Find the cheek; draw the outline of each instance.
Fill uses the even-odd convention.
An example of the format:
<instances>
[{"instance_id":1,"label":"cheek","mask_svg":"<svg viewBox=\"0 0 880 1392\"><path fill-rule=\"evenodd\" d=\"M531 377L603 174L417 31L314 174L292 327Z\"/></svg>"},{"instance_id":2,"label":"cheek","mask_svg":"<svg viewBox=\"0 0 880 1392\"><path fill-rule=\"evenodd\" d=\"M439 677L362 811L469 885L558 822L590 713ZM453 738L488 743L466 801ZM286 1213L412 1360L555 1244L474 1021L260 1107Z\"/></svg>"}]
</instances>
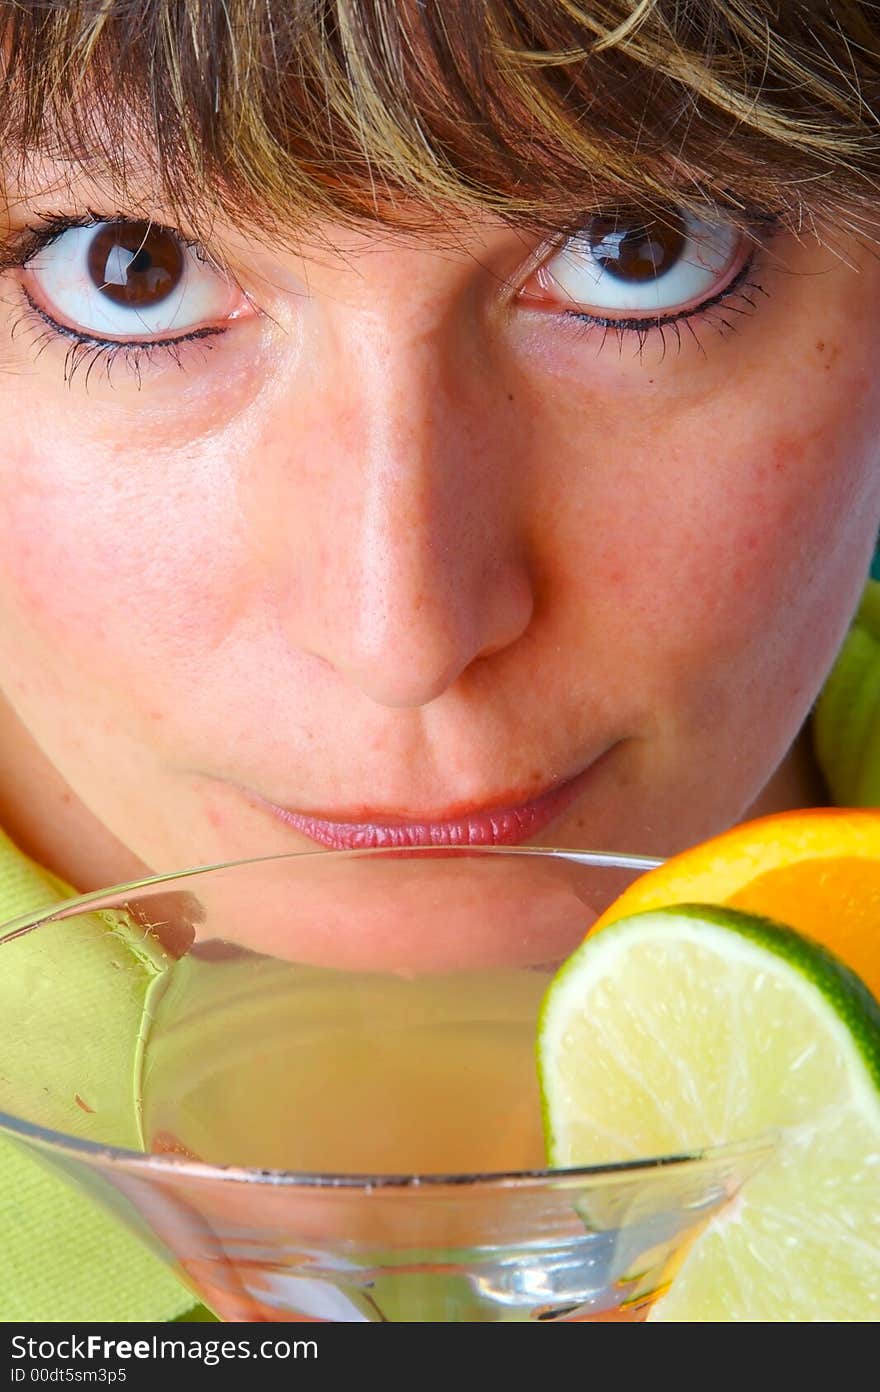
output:
<instances>
[{"instance_id":1,"label":"cheek","mask_svg":"<svg viewBox=\"0 0 880 1392\"><path fill-rule=\"evenodd\" d=\"M219 644L245 597L239 574L229 474L221 459L139 457L137 452L58 448L36 442L5 461L0 501L0 521L6 541L0 595L1 640L19 673L24 671L21 654L32 654L33 677L44 662L77 681L131 691L196 669L200 653Z\"/></svg>"},{"instance_id":2,"label":"cheek","mask_svg":"<svg viewBox=\"0 0 880 1392\"><path fill-rule=\"evenodd\" d=\"M29 653L59 664L67 657L79 680L85 664L104 665L103 681L130 687L196 669L200 653L219 646L260 574L247 565L237 502L238 460L247 453L251 419L266 373L258 326L243 326L212 356L217 372L181 372L170 364L139 392L128 378L97 382L89 393L66 386L50 372L3 381L0 407L7 437L15 442L14 451L0 453L0 521L5 541L0 581L0 645L12 645L13 654Z\"/></svg>"},{"instance_id":3,"label":"cheek","mask_svg":"<svg viewBox=\"0 0 880 1392\"><path fill-rule=\"evenodd\" d=\"M880 389L859 363L839 361L834 374L806 353L797 369L783 377L755 373L722 383L700 403L660 412L631 403L631 410L599 432L566 433L557 453L583 459L581 482L545 520L545 533L559 539L549 564L555 592L570 595L568 649L589 656L584 689L606 688L620 704L631 703L633 690L645 708L675 720L729 719L739 726L755 715L755 703L779 699L799 721L825 676L864 584L880 510ZM602 453L586 453L600 439Z\"/></svg>"},{"instance_id":4,"label":"cheek","mask_svg":"<svg viewBox=\"0 0 880 1392\"><path fill-rule=\"evenodd\" d=\"M682 606L700 630L724 618L730 642L774 644L813 623L811 647L822 662L828 643L836 644L861 592L880 512L880 392L858 366L839 376L832 391L827 379L808 369L784 386L792 389L763 401L755 390L746 397L754 406L747 419L705 421L705 439L711 440L713 426L721 443L704 464L718 474L693 495L694 523L686 533L678 563ZM675 503L670 499L669 524Z\"/></svg>"}]
</instances>

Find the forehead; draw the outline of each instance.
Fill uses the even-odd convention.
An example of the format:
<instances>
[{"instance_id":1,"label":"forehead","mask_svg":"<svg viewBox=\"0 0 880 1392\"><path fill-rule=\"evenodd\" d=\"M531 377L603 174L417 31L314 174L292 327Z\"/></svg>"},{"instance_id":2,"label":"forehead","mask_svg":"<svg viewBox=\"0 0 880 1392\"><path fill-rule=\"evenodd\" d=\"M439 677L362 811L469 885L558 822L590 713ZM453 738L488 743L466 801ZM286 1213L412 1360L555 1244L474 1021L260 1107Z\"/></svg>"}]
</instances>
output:
<instances>
[{"instance_id":1,"label":"forehead","mask_svg":"<svg viewBox=\"0 0 880 1392\"><path fill-rule=\"evenodd\" d=\"M272 10L256 0L239 0L235 33L224 20L225 2L179 7L180 29L162 30L155 13L166 7L107 1L75 18L81 6L54 4L43 27L20 20L0 123L0 149L29 151L20 172L31 177L34 165L56 166L47 179L98 184L101 199L143 212L163 205L174 211L174 221L207 224L217 213L241 226L271 226L275 232L323 222L356 226L364 220L437 237L468 217L498 217L508 223L557 230L580 219L585 208L667 199L675 181L665 139L664 104L634 80L645 71L644 55L617 53L612 61L577 46L568 6L545 4L550 25L541 43L518 32L517 7L500 0L458 7L454 26L437 0L401 4L375 0L329 0L323 25L312 5L294 4ZM691 199L699 179L691 160L678 182L682 198ZM687 140L697 143L693 118Z\"/></svg>"},{"instance_id":2,"label":"forehead","mask_svg":"<svg viewBox=\"0 0 880 1392\"><path fill-rule=\"evenodd\" d=\"M55 0L48 6L4 6L6 81L0 112L0 150L29 152L14 171L18 177L46 165L41 197L75 196L124 213L156 217L204 236L222 222L285 244L308 229L369 228L373 246L379 225L447 244L476 218L559 235L582 223L585 213L622 204L655 211L671 204L748 223L765 210L798 227L814 216L872 230L880 165L880 143L865 138L865 94L877 85L867 46L849 43L856 5L777 7L772 23L744 13L730 25L715 7L632 5L621 0L584 8L554 0L484 0L450 7L446 0L300 0L284 6L249 0L222 0L185 5L109 0L87 6ZM880 20L871 21L874 49L880 40Z\"/></svg>"}]
</instances>

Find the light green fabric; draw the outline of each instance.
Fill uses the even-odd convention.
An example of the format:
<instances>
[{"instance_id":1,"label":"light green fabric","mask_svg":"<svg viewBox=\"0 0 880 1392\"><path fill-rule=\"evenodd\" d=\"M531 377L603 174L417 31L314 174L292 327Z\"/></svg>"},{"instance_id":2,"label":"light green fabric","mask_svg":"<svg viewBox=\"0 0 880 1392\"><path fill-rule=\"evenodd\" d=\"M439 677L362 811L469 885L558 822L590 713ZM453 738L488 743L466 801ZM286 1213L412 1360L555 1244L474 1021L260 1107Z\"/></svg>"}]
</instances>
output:
<instances>
[{"instance_id":1,"label":"light green fabric","mask_svg":"<svg viewBox=\"0 0 880 1392\"><path fill-rule=\"evenodd\" d=\"M166 1266L117 1223L16 1144L0 1136L0 1322L162 1321L187 1316L195 1301ZM6 1060L36 1013L44 1020L47 1045L58 1059L46 1089L39 1057L23 1052L12 1072L18 1088L33 1085L39 1119L50 1125L64 1120L67 1130L87 1135L91 1114L83 1110L76 1098L108 1114L115 1113L114 1100L131 1087L132 1049L119 1046L121 1040L137 1040L141 1005L151 969L106 925L96 921L86 951L77 956L84 968L62 1000L40 998L41 982L47 975L31 969L30 938L0 948L0 1018ZM72 892L25 857L0 832L0 922L50 905ZM0 1078L0 1109L16 1110L11 1077ZM118 1135L103 1137L121 1144L138 1144L132 1123L120 1122ZM113 979L120 985L109 1002L106 987L110 954L113 958ZM3 951L15 965L12 971L3 972Z\"/></svg>"},{"instance_id":2,"label":"light green fabric","mask_svg":"<svg viewBox=\"0 0 880 1392\"><path fill-rule=\"evenodd\" d=\"M857 614L815 709L812 726L816 755L834 804L852 807L880 807L880 582L871 579L867 585Z\"/></svg>"},{"instance_id":3,"label":"light green fabric","mask_svg":"<svg viewBox=\"0 0 880 1392\"><path fill-rule=\"evenodd\" d=\"M0 1322L65 1322L198 1320L211 1318L164 1265L115 1222L17 1146L0 1137ZM880 806L880 583L870 581L852 627L814 712L813 729L817 756L835 804L850 806ZM111 1089L125 1086L132 1064L107 1040L138 1035L131 1022L117 1035L126 1008L138 1013L148 966L132 957L124 974L130 988L110 1015L105 997L96 1001L78 979L61 1023L57 1013L49 1015L47 1028L59 1032L59 1088L72 1095L86 1087ZM0 923L55 902L71 892L28 859L0 832ZM7 1041L14 1036L16 1014L24 1020L38 973L15 990L0 996L0 1023ZM93 1065L60 1046L72 1033L82 1040ZM88 1116L72 1104L67 1115L68 1128L82 1133ZM113 1058L112 1078L107 1078L107 1058Z\"/></svg>"}]
</instances>

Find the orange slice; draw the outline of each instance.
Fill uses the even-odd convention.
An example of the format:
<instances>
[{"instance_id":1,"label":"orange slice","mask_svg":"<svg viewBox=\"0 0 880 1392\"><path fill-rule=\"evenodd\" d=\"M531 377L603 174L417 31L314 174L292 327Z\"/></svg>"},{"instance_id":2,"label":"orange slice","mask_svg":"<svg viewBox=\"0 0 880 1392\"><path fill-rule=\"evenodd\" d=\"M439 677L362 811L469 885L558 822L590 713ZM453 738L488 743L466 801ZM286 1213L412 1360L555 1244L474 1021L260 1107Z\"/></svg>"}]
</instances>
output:
<instances>
[{"instance_id":1,"label":"orange slice","mask_svg":"<svg viewBox=\"0 0 880 1392\"><path fill-rule=\"evenodd\" d=\"M598 920L592 933L620 919L642 911L660 909L683 903L724 905L784 923L827 947L857 973L875 996L880 998L880 810L817 809L776 814L748 822L678 855L638 879Z\"/></svg>"}]
</instances>

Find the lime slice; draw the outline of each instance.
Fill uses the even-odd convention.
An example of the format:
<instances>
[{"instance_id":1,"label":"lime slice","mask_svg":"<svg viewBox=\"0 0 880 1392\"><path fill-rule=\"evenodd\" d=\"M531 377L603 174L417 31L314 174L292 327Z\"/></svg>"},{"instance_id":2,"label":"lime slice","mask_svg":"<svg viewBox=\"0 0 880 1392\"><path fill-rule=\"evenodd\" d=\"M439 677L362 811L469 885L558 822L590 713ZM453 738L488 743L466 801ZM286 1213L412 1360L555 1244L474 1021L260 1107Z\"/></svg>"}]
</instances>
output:
<instances>
[{"instance_id":1,"label":"lime slice","mask_svg":"<svg viewBox=\"0 0 880 1392\"><path fill-rule=\"evenodd\" d=\"M558 973L545 998L539 1025L538 1057L549 1158L554 1166L586 1165L688 1152L779 1131L778 1146L736 1198L697 1238L651 1318L660 1321L872 1321L880 1319L880 1007L858 978L818 944L767 920L717 906L686 905L622 918L588 939Z\"/></svg>"}]
</instances>

